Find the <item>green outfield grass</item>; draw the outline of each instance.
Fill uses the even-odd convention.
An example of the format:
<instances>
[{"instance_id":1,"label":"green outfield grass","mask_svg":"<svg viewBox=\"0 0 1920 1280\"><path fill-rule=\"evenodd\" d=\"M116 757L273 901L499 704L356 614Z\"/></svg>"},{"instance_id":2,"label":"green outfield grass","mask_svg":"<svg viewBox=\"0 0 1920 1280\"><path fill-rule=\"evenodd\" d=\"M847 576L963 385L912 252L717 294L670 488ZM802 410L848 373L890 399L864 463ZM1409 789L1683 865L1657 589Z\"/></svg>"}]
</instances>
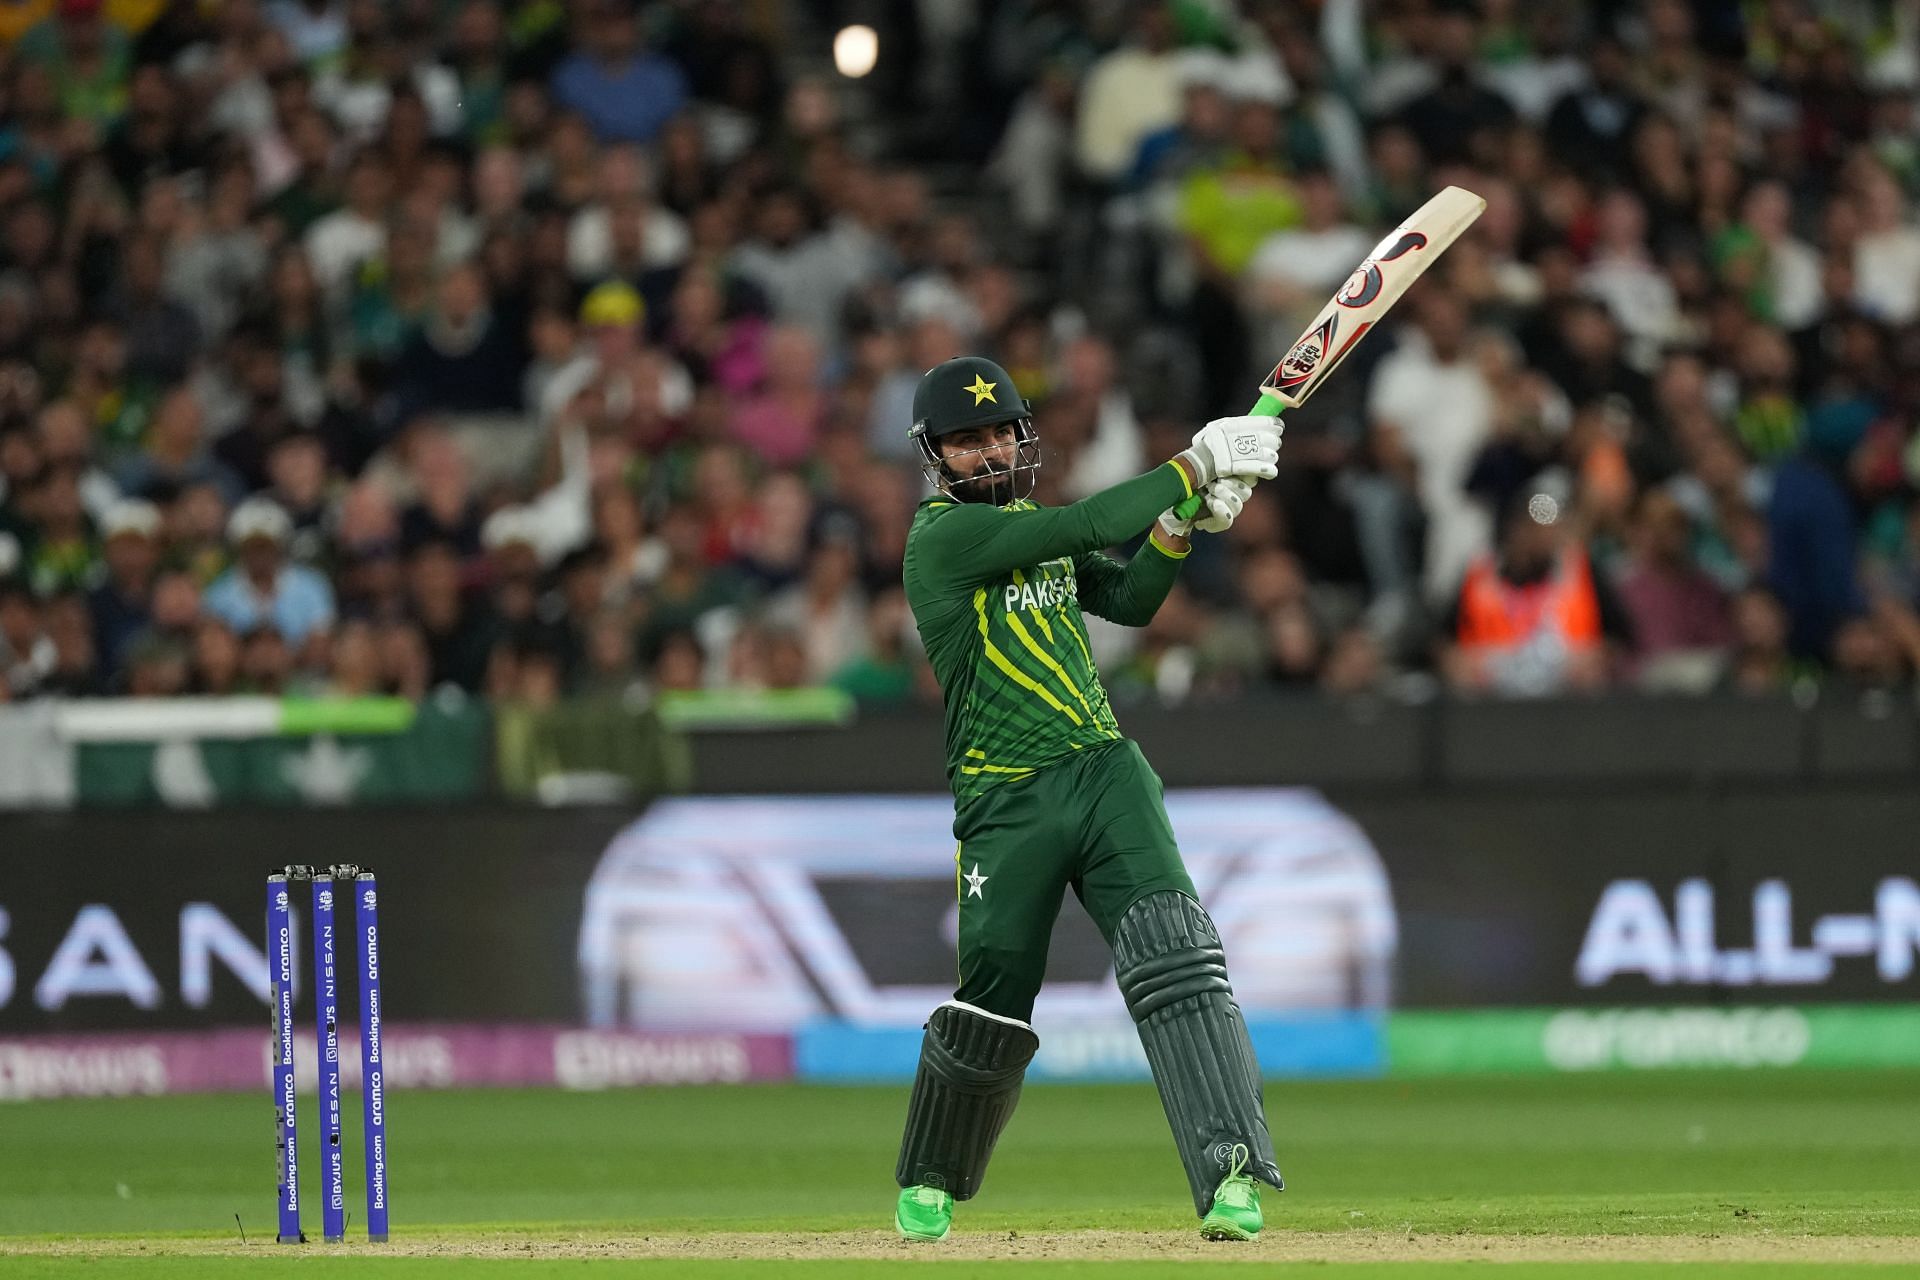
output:
<instances>
[{"instance_id":1,"label":"green outfield grass","mask_svg":"<svg viewBox=\"0 0 1920 1280\"><path fill-rule=\"evenodd\" d=\"M461 1272L512 1280L547 1280L578 1275L585 1266L596 1280L619 1275L697 1280L883 1280L905 1270L936 1280L1001 1280L1013 1271L1036 1280L1161 1280L1177 1271L1166 1264L1149 1262L911 1263L846 1261L816 1262L677 1260L669 1262L619 1262L463 1260L457 1264ZM1697 1280L1702 1276L1731 1276L1741 1280L1821 1280L1834 1274L1833 1264L1447 1263L1226 1265L1229 1271L1341 1280L1565 1280ZM455 1264L425 1260L351 1260L301 1262L299 1274L332 1277L370 1275L385 1280L449 1275ZM245 1259L142 1260L133 1274L158 1280L231 1280L263 1272L265 1264ZM66 1280L102 1274L99 1262L79 1259L31 1259L4 1273L25 1280ZM1844 1267L1844 1273L1874 1280L1908 1268Z\"/></svg>"},{"instance_id":2,"label":"green outfield grass","mask_svg":"<svg viewBox=\"0 0 1920 1280\"><path fill-rule=\"evenodd\" d=\"M1408 1242L1463 1235L1502 1242L1589 1237L1766 1242L1833 1236L1833 1260L1801 1251L1774 1263L1691 1262L1687 1273L1785 1277L1830 1273L1833 1262L1860 1260L1860 1237L1905 1238L1920 1258L1920 1075L1901 1074L1680 1074L1270 1085L1268 1107L1291 1190L1268 1201L1270 1239ZM905 1089L776 1087L573 1092L401 1093L389 1103L394 1241L431 1241L438 1256L302 1258L313 1273L403 1275L467 1268L531 1277L580 1267L580 1257L462 1257L462 1241L596 1242L698 1232L869 1232L889 1224L892 1164ZM272 1233L272 1110L266 1097L222 1097L33 1103L0 1108L0 1275L105 1275L101 1264L39 1252L87 1236L144 1276L241 1274L276 1255L251 1248L238 1257L181 1256L238 1244L235 1214L254 1245ZM1160 1232L1183 1242L1194 1220L1156 1098L1149 1086L1029 1088L980 1197L961 1208L955 1238L1081 1231ZM871 1276L939 1254L800 1261L603 1259L600 1267L694 1276ZM949 1261L939 1274L1133 1277L1166 1272L1160 1262ZM1333 1263L1338 1278L1453 1274L1444 1260ZM1670 1268L1619 1260L1602 1241L1566 1275L1654 1277ZM357 1106L349 1107L349 1205L360 1199ZM317 1191L311 1107L303 1115L309 1197ZM1557 1266L1520 1259L1501 1274L1564 1274ZM308 1231L318 1232L317 1200L308 1202Z\"/></svg>"}]
</instances>

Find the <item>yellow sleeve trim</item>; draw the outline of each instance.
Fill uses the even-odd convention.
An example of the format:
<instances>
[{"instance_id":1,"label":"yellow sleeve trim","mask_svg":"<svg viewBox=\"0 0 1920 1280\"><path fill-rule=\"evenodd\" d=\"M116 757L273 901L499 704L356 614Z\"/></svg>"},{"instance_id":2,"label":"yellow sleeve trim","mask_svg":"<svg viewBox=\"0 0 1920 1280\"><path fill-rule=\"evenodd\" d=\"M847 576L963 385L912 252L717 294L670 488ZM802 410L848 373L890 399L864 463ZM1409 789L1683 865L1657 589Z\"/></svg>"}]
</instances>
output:
<instances>
[{"instance_id":1,"label":"yellow sleeve trim","mask_svg":"<svg viewBox=\"0 0 1920 1280\"><path fill-rule=\"evenodd\" d=\"M1191 497L1194 493L1193 484L1185 468L1176 460L1170 458L1165 465L1172 467L1180 479L1183 486L1185 497Z\"/></svg>"},{"instance_id":2,"label":"yellow sleeve trim","mask_svg":"<svg viewBox=\"0 0 1920 1280\"><path fill-rule=\"evenodd\" d=\"M1191 545L1186 551L1177 551L1164 544L1161 540L1161 531L1157 523L1149 537L1149 544L1168 558L1177 560L1186 558L1191 553Z\"/></svg>"}]
</instances>

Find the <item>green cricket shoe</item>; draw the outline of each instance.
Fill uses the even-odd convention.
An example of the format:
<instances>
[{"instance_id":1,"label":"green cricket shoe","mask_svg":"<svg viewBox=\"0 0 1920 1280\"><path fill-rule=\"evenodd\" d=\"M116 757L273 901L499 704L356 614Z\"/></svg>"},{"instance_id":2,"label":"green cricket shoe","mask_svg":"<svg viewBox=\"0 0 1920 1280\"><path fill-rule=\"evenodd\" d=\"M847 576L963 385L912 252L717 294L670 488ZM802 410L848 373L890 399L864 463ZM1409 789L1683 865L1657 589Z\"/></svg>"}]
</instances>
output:
<instances>
[{"instance_id":1,"label":"green cricket shoe","mask_svg":"<svg viewBox=\"0 0 1920 1280\"><path fill-rule=\"evenodd\" d=\"M1243 1172L1251 1156L1246 1145L1236 1145L1233 1150L1233 1162L1229 1173L1216 1190L1212 1206L1201 1221L1200 1232L1204 1239L1217 1240L1250 1241L1256 1237L1263 1225L1258 1186L1253 1178Z\"/></svg>"},{"instance_id":2,"label":"green cricket shoe","mask_svg":"<svg viewBox=\"0 0 1920 1280\"><path fill-rule=\"evenodd\" d=\"M947 1237L951 1226L954 1199L946 1190L924 1185L917 1185L901 1190L896 1207L895 1224L903 1239L937 1241Z\"/></svg>"}]
</instances>

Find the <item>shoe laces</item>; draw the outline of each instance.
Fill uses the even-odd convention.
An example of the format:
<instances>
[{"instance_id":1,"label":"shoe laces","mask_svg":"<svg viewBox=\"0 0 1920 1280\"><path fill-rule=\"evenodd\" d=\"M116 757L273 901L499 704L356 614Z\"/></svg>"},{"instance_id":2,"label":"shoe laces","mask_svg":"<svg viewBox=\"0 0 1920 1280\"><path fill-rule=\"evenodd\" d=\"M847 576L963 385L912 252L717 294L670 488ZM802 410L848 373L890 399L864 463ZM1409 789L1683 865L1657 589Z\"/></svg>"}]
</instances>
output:
<instances>
[{"instance_id":1,"label":"shoe laces","mask_svg":"<svg viewBox=\"0 0 1920 1280\"><path fill-rule=\"evenodd\" d=\"M910 1198L916 1203L926 1207L936 1209L944 1207L948 1193L931 1186L922 1185L914 1188L910 1194Z\"/></svg>"},{"instance_id":2,"label":"shoe laces","mask_svg":"<svg viewBox=\"0 0 1920 1280\"><path fill-rule=\"evenodd\" d=\"M1250 1163L1250 1150L1246 1144L1235 1144L1231 1154L1232 1158L1229 1171L1216 1193L1216 1203L1224 1201L1243 1208L1258 1201L1253 1179L1244 1172Z\"/></svg>"}]
</instances>

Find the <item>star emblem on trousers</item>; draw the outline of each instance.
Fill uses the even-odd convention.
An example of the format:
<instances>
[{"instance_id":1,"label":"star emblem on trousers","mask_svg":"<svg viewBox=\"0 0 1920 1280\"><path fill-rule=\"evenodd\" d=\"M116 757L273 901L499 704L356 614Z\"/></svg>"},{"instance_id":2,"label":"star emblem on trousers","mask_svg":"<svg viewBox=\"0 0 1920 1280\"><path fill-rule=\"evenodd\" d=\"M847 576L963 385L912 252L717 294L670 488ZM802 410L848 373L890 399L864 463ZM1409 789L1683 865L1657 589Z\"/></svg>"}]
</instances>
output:
<instances>
[{"instance_id":1,"label":"star emblem on trousers","mask_svg":"<svg viewBox=\"0 0 1920 1280\"><path fill-rule=\"evenodd\" d=\"M967 885L967 897L983 897L982 888L989 877L980 873L979 863L976 863L972 871L963 877Z\"/></svg>"}]
</instances>

